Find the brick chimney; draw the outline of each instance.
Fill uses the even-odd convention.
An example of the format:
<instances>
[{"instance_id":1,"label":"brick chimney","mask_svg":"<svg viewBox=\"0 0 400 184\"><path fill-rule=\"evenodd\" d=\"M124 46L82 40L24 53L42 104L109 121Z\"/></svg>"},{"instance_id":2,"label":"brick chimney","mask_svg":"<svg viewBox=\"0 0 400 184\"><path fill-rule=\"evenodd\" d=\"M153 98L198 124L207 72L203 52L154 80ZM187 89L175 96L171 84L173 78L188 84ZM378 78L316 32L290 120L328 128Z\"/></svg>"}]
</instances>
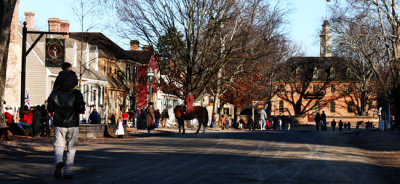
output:
<instances>
[{"instance_id":1,"label":"brick chimney","mask_svg":"<svg viewBox=\"0 0 400 184\"><path fill-rule=\"evenodd\" d=\"M69 21L65 20L61 20L61 30L59 31L69 33L69 25L70 25ZM62 35L66 38L67 38L70 36L68 35Z\"/></svg>"},{"instance_id":2,"label":"brick chimney","mask_svg":"<svg viewBox=\"0 0 400 184\"><path fill-rule=\"evenodd\" d=\"M10 31L11 31L10 36L10 43L16 43L18 42L17 37L18 39L18 20L19 4L19 0L16 3L15 8L13 14Z\"/></svg>"},{"instance_id":3,"label":"brick chimney","mask_svg":"<svg viewBox=\"0 0 400 184\"><path fill-rule=\"evenodd\" d=\"M49 18L48 20L49 32L60 32L61 30L61 20L57 18Z\"/></svg>"},{"instance_id":4,"label":"brick chimney","mask_svg":"<svg viewBox=\"0 0 400 184\"><path fill-rule=\"evenodd\" d=\"M131 40L130 43L130 51L138 51L139 49L139 41L137 40Z\"/></svg>"},{"instance_id":5,"label":"brick chimney","mask_svg":"<svg viewBox=\"0 0 400 184\"><path fill-rule=\"evenodd\" d=\"M34 28L34 15L36 15L32 12L24 12L25 17L25 21L27 24L27 28L32 29Z\"/></svg>"}]
</instances>

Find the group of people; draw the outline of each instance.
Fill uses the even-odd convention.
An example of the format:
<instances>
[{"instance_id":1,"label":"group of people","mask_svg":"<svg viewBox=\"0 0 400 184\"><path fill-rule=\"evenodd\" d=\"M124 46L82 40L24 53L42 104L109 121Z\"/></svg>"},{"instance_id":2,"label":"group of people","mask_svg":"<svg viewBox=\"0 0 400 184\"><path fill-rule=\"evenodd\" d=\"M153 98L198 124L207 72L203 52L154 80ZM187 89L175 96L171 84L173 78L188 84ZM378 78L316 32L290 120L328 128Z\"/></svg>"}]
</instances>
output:
<instances>
[{"instance_id":1,"label":"group of people","mask_svg":"<svg viewBox=\"0 0 400 184\"><path fill-rule=\"evenodd\" d=\"M165 108L161 114L158 109L154 109L153 102L148 102L148 106L144 106L140 111L139 109L133 110L133 109L128 112L124 111L116 118L115 114L112 114L106 126L113 129L115 131L115 135L119 138L123 138L124 135L127 135L127 129L130 125L134 128L144 128L149 130L148 133L155 128L163 128L167 127L167 121L169 117L167 110ZM97 122L95 118L96 116L96 112L92 112L89 118L92 123L91 117L95 117L94 118L93 122ZM139 126L139 121L146 121L145 127ZM154 127L146 124L151 124L154 119ZM151 118L151 121L147 120Z\"/></svg>"},{"instance_id":2,"label":"group of people","mask_svg":"<svg viewBox=\"0 0 400 184\"><path fill-rule=\"evenodd\" d=\"M340 131L344 131L342 130L347 131L345 130L350 131L351 129L351 124L350 122L346 122L348 123L341 121L343 120L339 120L338 126L338 130ZM337 123L336 122L334 118L331 122L331 125L332 131L335 131ZM326 132L326 129L325 130Z\"/></svg>"},{"instance_id":3,"label":"group of people","mask_svg":"<svg viewBox=\"0 0 400 184\"><path fill-rule=\"evenodd\" d=\"M320 128L322 132L323 131L327 131L327 123L326 116L324 111L323 110L321 116L318 111L318 114L317 112L314 118L316 124L316 128L317 132ZM333 119L330 124L333 132L334 131L336 130L336 126L338 126L338 130L341 131L350 131L352 126L350 122L344 122L341 120L340 119L338 123L336 123L335 119ZM372 130L373 126L373 123L369 121L365 123L365 129L368 130ZM359 130L359 128L363 123L364 122L360 121L356 123L356 130Z\"/></svg>"},{"instance_id":4,"label":"group of people","mask_svg":"<svg viewBox=\"0 0 400 184\"><path fill-rule=\"evenodd\" d=\"M44 136L50 136L50 129L52 117L52 114L48 112L45 105L29 107L28 105L25 105L22 110L22 117L21 114L21 108L19 108L16 113L11 106L6 106L4 114L6 121L7 126L8 126L10 131L14 134L27 135L35 136L39 135Z\"/></svg>"}]
</instances>

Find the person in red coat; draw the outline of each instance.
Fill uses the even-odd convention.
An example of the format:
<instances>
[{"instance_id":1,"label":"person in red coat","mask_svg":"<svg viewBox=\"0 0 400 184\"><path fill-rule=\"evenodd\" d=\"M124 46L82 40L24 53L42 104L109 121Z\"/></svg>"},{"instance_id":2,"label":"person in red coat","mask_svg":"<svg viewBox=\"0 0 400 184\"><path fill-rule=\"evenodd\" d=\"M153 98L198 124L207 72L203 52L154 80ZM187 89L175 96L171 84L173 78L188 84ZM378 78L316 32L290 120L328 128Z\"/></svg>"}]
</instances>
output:
<instances>
[{"instance_id":1,"label":"person in red coat","mask_svg":"<svg viewBox=\"0 0 400 184\"><path fill-rule=\"evenodd\" d=\"M22 120L21 118L19 123L17 123L17 124L22 131L23 129L23 125L31 126L33 121L33 114L28 107L29 106L24 106L24 110L23 115L24 113Z\"/></svg>"}]
</instances>

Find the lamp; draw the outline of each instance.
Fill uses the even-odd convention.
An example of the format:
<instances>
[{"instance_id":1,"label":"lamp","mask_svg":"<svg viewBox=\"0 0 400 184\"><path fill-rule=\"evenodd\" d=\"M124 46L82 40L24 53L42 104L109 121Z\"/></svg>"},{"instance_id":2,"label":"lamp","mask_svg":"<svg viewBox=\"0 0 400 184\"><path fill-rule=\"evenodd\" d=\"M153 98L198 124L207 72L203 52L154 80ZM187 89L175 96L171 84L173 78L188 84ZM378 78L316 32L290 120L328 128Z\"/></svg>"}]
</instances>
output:
<instances>
[{"instance_id":1,"label":"lamp","mask_svg":"<svg viewBox=\"0 0 400 184\"><path fill-rule=\"evenodd\" d=\"M154 74L151 68L149 67L148 73L147 76L149 79L149 102L153 101L152 100L152 80L155 75Z\"/></svg>"}]
</instances>

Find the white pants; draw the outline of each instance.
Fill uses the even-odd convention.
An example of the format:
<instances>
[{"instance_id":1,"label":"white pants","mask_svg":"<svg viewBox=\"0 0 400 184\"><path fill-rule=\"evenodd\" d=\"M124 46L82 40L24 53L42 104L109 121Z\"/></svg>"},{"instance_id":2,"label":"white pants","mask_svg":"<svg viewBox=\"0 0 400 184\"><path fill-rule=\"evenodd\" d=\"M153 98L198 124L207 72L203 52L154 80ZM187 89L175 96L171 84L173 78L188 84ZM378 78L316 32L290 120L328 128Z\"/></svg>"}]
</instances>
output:
<instances>
[{"instance_id":1,"label":"white pants","mask_svg":"<svg viewBox=\"0 0 400 184\"><path fill-rule=\"evenodd\" d=\"M260 120L260 124L261 130L265 130L265 125L266 121L264 120Z\"/></svg>"},{"instance_id":2,"label":"white pants","mask_svg":"<svg viewBox=\"0 0 400 184\"><path fill-rule=\"evenodd\" d=\"M55 164L57 164L64 161L63 160L64 149L67 144L67 149L66 160L64 164L64 175L68 175L72 174L72 166L73 166L76 149L78 143L79 127L68 127L70 128L62 127L57 127L57 125L54 129L54 146L55 160Z\"/></svg>"}]
</instances>

